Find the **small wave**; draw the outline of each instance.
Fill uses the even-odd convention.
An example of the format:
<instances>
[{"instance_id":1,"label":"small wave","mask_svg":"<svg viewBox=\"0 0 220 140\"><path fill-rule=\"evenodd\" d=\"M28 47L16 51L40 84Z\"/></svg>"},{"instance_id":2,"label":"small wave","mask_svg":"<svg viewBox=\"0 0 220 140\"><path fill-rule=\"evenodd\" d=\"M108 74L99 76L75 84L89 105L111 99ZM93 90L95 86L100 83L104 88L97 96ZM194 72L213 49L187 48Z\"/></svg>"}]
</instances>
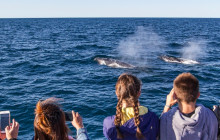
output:
<instances>
[{"instance_id":1,"label":"small wave","mask_svg":"<svg viewBox=\"0 0 220 140\"><path fill-rule=\"evenodd\" d=\"M94 44L87 44L85 45L78 45L74 48L81 50L88 49L88 48L95 49L102 49L111 48L107 46L102 46Z\"/></svg>"},{"instance_id":2,"label":"small wave","mask_svg":"<svg viewBox=\"0 0 220 140\"><path fill-rule=\"evenodd\" d=\"M220 45L220 41L212 41L208 43L212 45L215 46L219 46Z\"/></svg>"},{"instance_id":3,"label":"small wave","mask_svg":"<svg viewBox=\"0 0 220 140\"><path fill-rule=\"evenodd\" d=\"M34 51L40 50L40 47L29 47L27 48L16 48L16 51L27 52L31 51L29 52Z\"/></svg>"},{"instance_id":4,"label":"small wave","mask_svg":"<svg viewBox=\"0 0 220 140\"><path fill-rule=\"evenodd\" d=\"M51 96L58 95L66 95L71 94L69 95L78 94L77 92L68 90L54 90L48 93L47 94Z\"/></svg>"},{"instance_id":5,"label":"small wave","mask_svg":"<svg viewBox=\"0 0 220 140\"><path fill-rule=\"evenodd\" d=\"M16 68L26 66L30 66L30 62L28 61L23 61L18 60L18 61L13 62L15 63L8 63L10 64L6 66L8 67L13 68Z\"/></svg>"},{"instance_id":6,"label":"small wave","mask_svg":"<svg viewBox=\"0 0 220 140\"><path fill-rule=\"evenodd\" d=\"M169 43L169 46L174 47L178 47L183 46L181 44L174 42L173 43Z\"/></svg>"}]
</instances>

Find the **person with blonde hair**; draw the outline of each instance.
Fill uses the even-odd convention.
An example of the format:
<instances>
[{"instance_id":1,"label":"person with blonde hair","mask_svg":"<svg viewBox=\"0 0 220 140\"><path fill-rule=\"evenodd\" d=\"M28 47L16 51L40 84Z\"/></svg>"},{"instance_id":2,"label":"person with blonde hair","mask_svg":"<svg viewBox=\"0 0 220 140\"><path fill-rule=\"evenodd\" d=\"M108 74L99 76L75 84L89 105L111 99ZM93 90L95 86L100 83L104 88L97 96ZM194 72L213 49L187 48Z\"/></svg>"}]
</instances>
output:
<instances>
[{"instance_id":1,"label":"person with blonde hair","mask_svg":"<svg viewBox=\"0 0 220 140\"><path fill-rule=\"evenodd\" d=\"M207 108L200 104L196 103L200 95L199 88L199 82L196 77L189 73L182 73L176 77L173 83L173 88L167 96L166 102L163 113L160 119L160 139L163 140L217 140L218 124L217 119L215 115L211 109ZM171 108L175 103L178 103L179 106Z\"/></svg>"},{"instance_id":2,"label":"person with blonde hair","mask_svg":"<svg viewBox=\"0 0 220 140\"><path fill-rule=\"evenodd\" d=\"M141 81L136 77L132 75L128 74L122 74L118 79L117 83L116 84L116 95L118 99L118 102L116 108L116 115L105 118L103 124L103 132L106 138L110 140L124 139L127 140L137 140L135 139L142 140L140 139L154 140L156 139L159 133L159 119L156 115L156 114L152 112L147 108L143 106L140 105L139 100L138 100L141 94Z\"/></svg>"},{"instance_id":3,"label":"person with blonde hair","mask_svg":"<svg viewBox=\"0 0 220 140\"><path fill-rule=\"evenodd\" d=\"M35 113L34 127L35 133L34 140L73 140L73 138L67 134L69 130L65 122L65 115L63 111L59 106L57 103L58 99L54 98L50 98L48 99L43 101L39 101L36 106ZM72 111L73 118L72 123L72 124L77 130L77 140L87 140L90 138L88 138L86 130L83 125L82 118L79 114Z\"/></svg>"}]
</instances>

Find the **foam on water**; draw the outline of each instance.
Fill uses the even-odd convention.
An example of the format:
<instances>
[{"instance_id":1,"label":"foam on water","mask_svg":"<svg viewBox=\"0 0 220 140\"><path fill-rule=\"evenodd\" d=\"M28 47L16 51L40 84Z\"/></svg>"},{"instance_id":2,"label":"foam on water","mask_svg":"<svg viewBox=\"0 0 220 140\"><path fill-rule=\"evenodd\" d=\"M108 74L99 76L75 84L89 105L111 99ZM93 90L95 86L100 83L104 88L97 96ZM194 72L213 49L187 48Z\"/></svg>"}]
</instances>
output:
<instances>
[{"instance_id":1,"label":"foam on water","mask_svg":"<svg viewBox=\"0 0 220 140\"><path fill-rule=\"evenodd\" d=\"M189 65L194 64L198 64L200 63L194 60L184 59L182 57L183 62L181 63L186 64L191 64Z\"/></svg>"}]
</instances>

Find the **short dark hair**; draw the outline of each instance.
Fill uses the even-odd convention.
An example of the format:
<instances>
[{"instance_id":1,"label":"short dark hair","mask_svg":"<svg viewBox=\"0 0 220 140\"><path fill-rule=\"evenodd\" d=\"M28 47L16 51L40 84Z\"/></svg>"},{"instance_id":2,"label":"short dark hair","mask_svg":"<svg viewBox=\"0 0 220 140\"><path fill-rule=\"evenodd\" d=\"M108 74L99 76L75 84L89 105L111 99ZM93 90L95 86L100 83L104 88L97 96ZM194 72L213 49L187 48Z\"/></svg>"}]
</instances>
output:
<instances>
[{"instance_id":1,"label":"short dark hair","mask_svg":"<svg viewBox=\"0 0 220 140\"><path fill-rule=\"evenodd\" d=\"M197 78L190 73L183 73L179 75L178 75L174 81L174 91L176 95L180 102L183 101L187 102L185 103L195 102L197 99L199 92L199 82Z\"/></svg>"}]
</instances>

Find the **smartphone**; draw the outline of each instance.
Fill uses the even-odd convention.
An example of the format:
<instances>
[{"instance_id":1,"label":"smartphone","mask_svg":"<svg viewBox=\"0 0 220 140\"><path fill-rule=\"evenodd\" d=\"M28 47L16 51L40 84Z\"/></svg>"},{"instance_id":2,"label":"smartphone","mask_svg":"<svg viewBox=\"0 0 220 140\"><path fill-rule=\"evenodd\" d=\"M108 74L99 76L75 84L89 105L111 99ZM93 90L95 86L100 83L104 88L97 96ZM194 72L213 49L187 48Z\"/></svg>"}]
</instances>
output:
<instances>
[{"instance_id":1,"label":"smartphone","mask_svg":"<svg viewBox=\"0 0 220 140\"><path fill-rule=\"evenodd\" d=\"M10 111L0 111L0 127L1 133L5 133L5 129L7 125L8 127L10 124Z\"/></svg>"},{"instance_id":2,"label":"smartphone","mask_svg":"<svg viewBox=\"0 0 220 140\"><path fill-rule=\"evenodd\" d=\"M66 121L73 121L72 111L68 111L70 112L63 112L65 113L65 117Z\"/></svg>"}]
</instances>

